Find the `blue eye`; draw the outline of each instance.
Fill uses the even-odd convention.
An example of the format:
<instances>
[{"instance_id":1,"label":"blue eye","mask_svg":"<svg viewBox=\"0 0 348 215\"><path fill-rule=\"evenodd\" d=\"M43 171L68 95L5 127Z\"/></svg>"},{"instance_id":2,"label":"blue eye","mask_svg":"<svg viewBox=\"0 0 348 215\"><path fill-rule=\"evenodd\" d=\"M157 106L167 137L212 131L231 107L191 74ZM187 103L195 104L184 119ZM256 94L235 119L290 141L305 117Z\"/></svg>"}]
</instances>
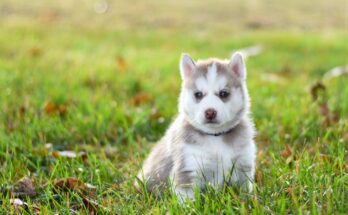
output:
<instances>
[{"instance_id":1,"label":"blue eye","mask_svg":"<svg viewBox=\"0 0 348 215\"><path fill-rule=\"evenodd\" d=\"M223 99L228 97L230 94L229 92L225 90L221 90L219 93L219 97Z\"/></svg>"},{"instance_id":2,"label":"blue eye","mask_svg":"<svg viewBox=\"0 0 348 215\"><path fill-rule=\"evenodd\" d=\"M200 99L203 98L203 93L199 91L197 92L195 92L194 95L196 99Z\"/></svg>"}]
</instances>

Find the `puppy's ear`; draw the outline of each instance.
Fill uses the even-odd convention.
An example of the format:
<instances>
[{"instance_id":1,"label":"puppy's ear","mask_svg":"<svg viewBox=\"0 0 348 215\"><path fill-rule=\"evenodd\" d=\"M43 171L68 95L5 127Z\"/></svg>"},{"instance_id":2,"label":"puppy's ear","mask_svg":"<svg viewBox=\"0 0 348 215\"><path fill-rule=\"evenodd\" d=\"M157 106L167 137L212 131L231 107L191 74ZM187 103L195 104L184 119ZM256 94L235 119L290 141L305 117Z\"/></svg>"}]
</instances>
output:
<instances>
[{"instance_id":1,"label":"puppy's ear","mask_svg":"<svg viewBox=\"0 0 348 215\"><path fill-rule=\"evenodd\" d=\"M245 80L246 78L246 69L242 53L238 52L235 52L232 56L229 64L229 68L230 68L232 73L233 73L242 80Z\"/></svg>"},{"instance_id":2,"label":"puppy's ear","mask_svg":"<svg viewBox=\"0 0 348 215\"><path fill-rule=\"evenodd\" d=\"M181 76L183 80L187 80L188 79L193 75L195 67L195 63L189 55L185 53L184 52L181 56L180 63L180 70Z\"/></svg>"}]
</instances>

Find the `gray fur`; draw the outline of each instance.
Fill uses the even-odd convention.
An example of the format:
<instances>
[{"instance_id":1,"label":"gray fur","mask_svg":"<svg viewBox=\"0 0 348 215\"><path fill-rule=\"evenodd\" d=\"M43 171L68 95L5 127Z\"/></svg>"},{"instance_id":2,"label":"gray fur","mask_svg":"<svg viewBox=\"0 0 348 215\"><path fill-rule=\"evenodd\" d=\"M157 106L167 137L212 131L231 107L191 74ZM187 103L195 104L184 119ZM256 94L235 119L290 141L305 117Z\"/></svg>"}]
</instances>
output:
<instances>
[{"instance_id":1,"label":"gray fur","mask_svg":"<svg viewBox=\"0 0 348 215\"><path fill-rule=\"evenodd\" d=\"M253 178L254 166L253 156L249 158L243 149L247 150L252 145L250 153L254 153L254 126L252 121L248 114L249 110L249 106L248 93L244 82L232 72L228 61L223 61L215 59L210 59L205 61L200 61L196 63L192 77L188 80L185 80L182 85L183 89L193 91L196 89L195 82L199 77L203 77L207 78L208 69L214 62L218 76L225 76L227 81L227 86L232 94L234 89L241 89L242 93L242 99L245 104L228 123L229 127L223 135L217 137L213 137L209 134L203 132L192 125L186 117L187 113L184 112L179 114L167 131L164 137L154 146L145 162L141 171L139 172L138 177L146 186L149 191L163 190L170 184L174 189L179 188L177 193L192 196L192 193L188 194L193 185L203 177L187 165L185 150L190 147L194 150L206 147L207 140L209 139L208 156L210 155L209 147L214 147L215 142L219 140L221 149L229 148L229 150L235 150L237 155L240 149L243 159L239 160L238 154L231 162L236 163L236 167L237 173L231 176L238 179L237 185L241 185L248 181L248 177ZM214 170L206 172L208 178L214 178ZM251 159L251 161L242 163L245 159Z\"/></svg>"},{"instance_id":2,"label":"gray fur","mask_svg":"<svg viewBox=\"0 0 348 215\"><path fill-rule=\"evenodd\" d=\"M178 117L175 119L174 123L179 123L183 125L181 128L175 130L171 127L167 133L169 135L166 136L155 145L146 161L144 163L142 171L138 175L139 178L144 181L149 191L153 191L158 189L162 190L167 188L170 175L173 173L175 177L173 183L177 186L185 186L193 183L193 172L185 170L184 158L183 160L180 144L200 144L200 140L204 139L207 135L196 129L185 120ZM233 144L235 139L241 136L247 136L254 135L253 124L250 118L241 113L242 118L232 130L223 135L223 139L226 144ZM169 147L173 147L171 152L165 149ZM177 169L173 167L177 165ZM174 135L170 135L171 132Z\"/></svg>"},{"instance_id":3,"label":"gray fur","mask_svg":"<svg viewBox=\"0 0 348 215\"><path fill-rule=\"evenodd\" d=\"M214 59L213 58L206 60L197 62L194 74L191 80L187 81L184 86L189 89L196 89L195 82L195 80L202 76L206 78L207 77L208 69L214 62L217 67L217 71L219 76L224 76L227 78L228 82L227 86L230 88L234 87L236 88L241 87L241 83L238 79L238 77L231 72L231 68L229 68L229 65L227 61L223 61L218 59Z\"/></svg>"},{"instance_id":4,"label":"gray fur","mask_svg":"<svg viewBox=\"0 0 348 215\"><path fill-rule=\"evenodd\" d=\"M168 177L171 171L173 166L173 159L172 155L165 150L166 144L163 140L156 144L152 150L147 160L144 162L143 169L139 172L138 177L145 185L149 191L153 190L158 189L162 190L167 185L168 181Z\"/></svg>"}]
</instances>

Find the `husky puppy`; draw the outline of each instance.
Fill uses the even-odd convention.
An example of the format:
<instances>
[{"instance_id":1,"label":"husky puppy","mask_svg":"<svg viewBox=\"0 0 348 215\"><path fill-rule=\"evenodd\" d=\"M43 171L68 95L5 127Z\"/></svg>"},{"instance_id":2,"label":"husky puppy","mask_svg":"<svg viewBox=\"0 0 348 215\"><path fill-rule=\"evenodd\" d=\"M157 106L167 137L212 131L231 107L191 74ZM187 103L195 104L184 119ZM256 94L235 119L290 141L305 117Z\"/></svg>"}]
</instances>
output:
<instances>
[{"instance_id":1,"label":"husky puppy","mask_svg":"<svg viewBox=\"0 0 348 215\"><path fill-rule=\"evenodd\" d=\"M137 178L142 181L150 192L170 186L181 199L194 198L194 187L203 188L207 183L218 188L225 183L244 188L251 192L255 169L256 148L254 142L254 125L249 115L249 97L246 85L246 68L242 54L237 52L228 60L210 59L196 62L187 54L182 54L180 62L180 69L182 80L182 88L179 100L179 114L169 128L164 136L152 150Z\"/></svg>"}]
</instances>

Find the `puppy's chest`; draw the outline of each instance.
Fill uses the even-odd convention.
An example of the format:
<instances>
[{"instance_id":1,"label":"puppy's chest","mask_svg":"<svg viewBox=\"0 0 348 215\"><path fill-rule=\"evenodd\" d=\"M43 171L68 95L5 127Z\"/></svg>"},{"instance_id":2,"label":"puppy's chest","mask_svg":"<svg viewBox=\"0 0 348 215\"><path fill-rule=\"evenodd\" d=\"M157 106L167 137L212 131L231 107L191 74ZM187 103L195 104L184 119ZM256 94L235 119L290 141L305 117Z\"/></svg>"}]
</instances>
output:
<instances>
[{"instance_id":1,"label":"puppy's chest","mask_svg":"<svg viewBox=\"0 0 348 215\"><path fill-rule=\"evenodd\" d=\"M195 170L200 170L205 173L208 174L226 173L229 172L233 165L234 160L238 155L231 143L225 143L221 137L210 136L208 137L199 139L197 144L187 144L184 149L185 161L187 168Z\"/></svg>"}]
</instances>

